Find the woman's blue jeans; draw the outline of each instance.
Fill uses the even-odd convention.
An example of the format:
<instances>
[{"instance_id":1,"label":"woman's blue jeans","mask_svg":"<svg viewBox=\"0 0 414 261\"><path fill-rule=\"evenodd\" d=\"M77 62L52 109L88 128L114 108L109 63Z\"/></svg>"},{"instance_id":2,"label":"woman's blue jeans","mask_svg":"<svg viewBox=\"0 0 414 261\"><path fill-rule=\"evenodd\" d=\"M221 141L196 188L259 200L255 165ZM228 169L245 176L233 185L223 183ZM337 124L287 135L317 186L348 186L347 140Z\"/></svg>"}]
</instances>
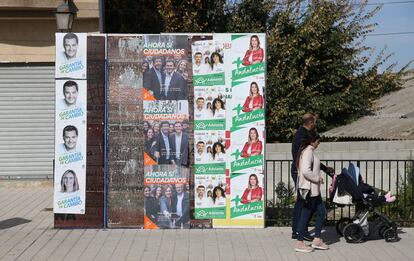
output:
<instances>
[{"instance_id":1,"label":"woman's blue jeans","mask_svg":"<svg viewBox=\"0 0 414 261\"><path fill-rule=\"evenodd\" d=\"M306 203L303 203L303 206L298 224L298 235L297 240L303 241L306 227L307 229L308 222L310 219L313 212L316 212L316 218L315 233L314 237L320 237L321 235L322 228L325 220L326 211L325 206L320 195L315 197L310 197L310 202Z\"/></svg>"}]
</instances>

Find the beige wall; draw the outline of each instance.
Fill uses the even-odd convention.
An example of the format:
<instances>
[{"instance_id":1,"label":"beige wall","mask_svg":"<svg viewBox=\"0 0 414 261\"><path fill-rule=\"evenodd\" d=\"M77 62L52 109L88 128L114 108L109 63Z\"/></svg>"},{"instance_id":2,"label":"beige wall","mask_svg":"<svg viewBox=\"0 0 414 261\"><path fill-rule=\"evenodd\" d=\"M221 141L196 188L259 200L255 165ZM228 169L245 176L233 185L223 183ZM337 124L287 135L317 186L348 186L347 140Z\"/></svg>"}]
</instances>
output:
<instances>
[{"instance_id":1,"label":"beige wall","mask_svg":"<svg viewBox=\"0 0 414 261\"><path fill-rule=\"evenodd\" d=\"M29 10L32 12L50 10L56 10L57 6L63 3L65 0L0 0L0 10ZM73 0L73 1L79 10L77 14L78 18L99 18L99 5L98 0Z\"/></svg>"},{"instance_id":2,"label":"beige wall","mask_svg":"<svg viewBox=\"0 0 414 261\"><path fill-rule=\"evenodd\" d=\"M54 15L54 11L58 5L64 0L2 0L0 3L0 11L3 14L0 19L0 63L9 62L54 62L55 52L55 43L56 21ZM73 26L73 32L99 32L99 15L98 0L75 0L74 2L79 10ZM12 14L8 17L3 15L8 13Z\"/></svg>"}]
</instances>

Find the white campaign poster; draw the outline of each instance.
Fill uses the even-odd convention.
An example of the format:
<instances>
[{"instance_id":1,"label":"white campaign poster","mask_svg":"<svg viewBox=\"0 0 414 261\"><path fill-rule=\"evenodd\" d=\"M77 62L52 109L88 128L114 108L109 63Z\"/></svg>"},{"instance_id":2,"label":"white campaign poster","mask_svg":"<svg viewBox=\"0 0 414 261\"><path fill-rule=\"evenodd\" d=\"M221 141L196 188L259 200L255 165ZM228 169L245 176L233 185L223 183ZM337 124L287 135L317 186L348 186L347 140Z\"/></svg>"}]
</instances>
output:
<instances>
[{"instance_id":1,"label":"white campaign poster","mask_svg":"<svg viewBox=\"0 0 414 261\"><path fill-rule=\"evenodd\" d=\"M195 152L194 157L196 166L204 164L212 164L221 165L222 167L218 173L224 173L225 169L225 163L227 159L226 155L225 140L225 130L219 131L213 130L211 131L197 131L194 135L194 150ZM213 174L217 171L212 171Z\"/></svg>"},{"instance_id":2,"label":"white campaign poster","mask_svg":"<svg viewBox=\"0 0 414 261\"><path fill-rule=\"evenodd\" d=\"M225 81L225 61L229 58L225 56L225 47L222 41L206 40L197 41L192 44L192 59L194 94L194 139L195 179L195 219L225 219L227 202L226 193L228 189L228 185L226 181L226 164L227 160L226 135L226 130L227 100Z\"/></svg>"},{"instance_id":3,"label":"white campaign poster","mask_svg":"<svg viewBox=\"0 0 414 261\"><path fill-rule=\"evenodd\" d=\"M87 33L56 33L56 49L55 72L55 78L63 78L82 79L86 79L87 61Z\"/></svg>"},{"instance_id":4,"label":"white campaign poster","mask_svg":"<svg viewBox=\"0 0 414 261\"><path fill-rule=\"evenodd\" d=\"M66 80L56 80L56 122L65 121L82 121L86 118L87 90L86 92L87 85L86 80L76 80L68 79Z\"/></svg>"},{"instance_id":5,"label":"white campaign poster","mask_svg":"<svg viewBox=\"0 0 414 261\"><path fill-rule=\"evenodd\" d=\"M61 167L55 168L54 199L54 213L71 214L85 214L85 185L86 180L84 175L82 176L82 172L85 172L85 165L77 164L73 164L69 167Z\"/></svg>"},{"instance_id":6,"label":"white campaign poster","mask_svg":"<svg viewBox=\"0 0 414 261\"><path fill-rule=\"evenodd\" d=\"M73 214L85 214L86 174L87 114L86 46L86 34L60 33L56 33L56 54L55 107L55 153L54 176L54 213Z\"/></svg>"},{"instance_id":7,"label":"white campaign poster","mask_svg":"<svg viewBox=\"0 0 414 261\"><path fill-rule=\"evenodd\" d=\"M82 121L73 122L67 121L59 121L56 123L55 144L55 167L54 190L54 213L85 214L85 195L86 189L85 185L86 181L86 123L83 119Z\"/></svg>"},{"instance_id":8,"label":"white campaign poster","mask_svg":"<svg viewBox=\"0 0 414 261\"><path fill-rule=\"evenodd\" d=\"M196 219L222 219L226 217L226 191L227 187L225 174L209 174L207 175L196 175L194 183L195 197L195 209L196 207L195 216Z\"/></svg>"}]
</instances>

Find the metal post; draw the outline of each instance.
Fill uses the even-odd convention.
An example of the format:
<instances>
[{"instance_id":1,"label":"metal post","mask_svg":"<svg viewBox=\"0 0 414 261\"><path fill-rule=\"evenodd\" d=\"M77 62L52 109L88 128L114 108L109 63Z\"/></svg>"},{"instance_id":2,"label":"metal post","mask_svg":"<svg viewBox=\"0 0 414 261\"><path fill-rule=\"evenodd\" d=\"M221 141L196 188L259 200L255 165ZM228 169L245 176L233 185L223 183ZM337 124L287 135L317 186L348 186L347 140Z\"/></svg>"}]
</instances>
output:
<instances>
[{"instance_id":1,"label":"metal post","mask_svg":"<svg viewBox=\"0 0 414 261\"><path fill-rule=\"evenodd\" d=\"M105 55L104 64L105 72L104 93L104 219L103 221L105 230L107 227L107 197L108 169L107 162L108 158L107 154L108 146L107 132L108 116L108 107L107 103L108 95L108 84L109 82L108 71L107 50L108 44L106 36L105 39Z\"/></svg>"},{"instance_id":2,"label":"metal post","mask_svg":"<svg viewBox=\"0 0 414 261\"><path fill-rule=\"evenodd\" d=\"M99 0L99 29L100 33L105 33L105 1L103 0Z\"/></svg>"}]
</instances>

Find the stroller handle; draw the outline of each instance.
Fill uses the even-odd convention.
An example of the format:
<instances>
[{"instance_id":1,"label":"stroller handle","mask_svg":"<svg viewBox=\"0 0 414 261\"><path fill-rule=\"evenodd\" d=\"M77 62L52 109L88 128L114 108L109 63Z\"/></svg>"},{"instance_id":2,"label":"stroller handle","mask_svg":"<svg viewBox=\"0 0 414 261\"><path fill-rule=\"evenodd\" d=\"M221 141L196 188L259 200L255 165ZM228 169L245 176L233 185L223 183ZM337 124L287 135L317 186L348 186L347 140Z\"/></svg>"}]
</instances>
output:
<instances>
[{"instance_id":1,"label":"stroller handle","mask_svg":"<svg viewBox=\"0 0 414 261\"><path fill-rule=\"evenodd\" d=\"M335 174L334 172L330 173L332 172L325 172L326 174L332 178L336 175Z\"/></svg>"}]
</instances>

